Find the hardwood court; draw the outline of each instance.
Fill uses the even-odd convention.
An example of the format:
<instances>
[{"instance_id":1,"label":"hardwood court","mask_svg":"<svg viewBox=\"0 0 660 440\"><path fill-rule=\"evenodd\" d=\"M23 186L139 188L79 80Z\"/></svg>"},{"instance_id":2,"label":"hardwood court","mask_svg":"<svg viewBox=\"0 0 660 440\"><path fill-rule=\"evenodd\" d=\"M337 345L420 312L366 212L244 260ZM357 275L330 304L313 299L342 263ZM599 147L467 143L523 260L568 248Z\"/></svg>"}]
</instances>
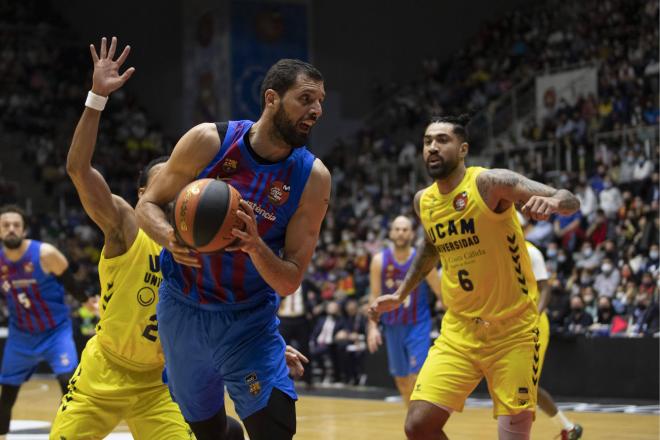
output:
<instances>
[{"instance_id":1,"label":"hardwood court","mask_svg":"<svg viewBox=\"0 0 660 440\"><path fill-rule=\"evenodd\" d=\"M298 433L295 440L404 440L403 425L405 412L401 403L387 403L383 401L302 396L297 407L298 419ZM583 413L566 413L584 426L586 439L641 440L658 440L660 431L658 415ZM59 388L55 380L32 380L23 386L13 413L13 419L25 419L51 421L59 403ZM496 422L492 417L491 409L481 408L468 408L464 412L452 415L447 427L447 434L453 440L496 440ZM543 414L539 414L534 425L532 439L554 439L559 433L552 422ZM26 440L31 437L10 435L8 440L17 439ZM116 432L127 432L126 426L120 426ZM234 414L232 404L228 403L229 414ZM46 437L34 436L39 439Z\"/></svg>"}]
</instances>

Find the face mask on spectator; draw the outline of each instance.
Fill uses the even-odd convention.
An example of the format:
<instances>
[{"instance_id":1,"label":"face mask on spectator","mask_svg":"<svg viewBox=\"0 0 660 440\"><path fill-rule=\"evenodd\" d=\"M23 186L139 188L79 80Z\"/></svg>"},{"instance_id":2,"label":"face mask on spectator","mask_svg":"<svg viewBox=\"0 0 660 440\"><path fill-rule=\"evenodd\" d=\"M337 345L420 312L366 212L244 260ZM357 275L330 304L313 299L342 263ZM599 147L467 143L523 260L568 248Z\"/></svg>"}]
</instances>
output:
<instances>
[{"instance_id":1,"label":"face mask on spectator","mask_svg":"<svg viewBox=\"0 0 660 440\"><path fill-rule=\"evenodd\" d=\"M553 248L549 248L547 251L547 254L548 258L555 258L557 255L557 249Z\"/></svg>"},{"instance_id":2,"label":"face mask on spectator","mask_svg":"<svg viewBox=\"0 0 660 440\"><path fill-rule=\"evenodd\" d=\"M601 269L603 273L608 274L612 271L613 268L611 263L605 263L601 265Z\"/></svg>"},{"instance_id":3,"label":"face mask on spectator","mask_svg":"<svg viewBox=\"0 0 660 440\"><path fill-rule=\"evenodd\" d=\"M585 257L590 257L593 253L593 249L589 247L585 248L584 248L582 252Z\"/></svg>"},{"instance_id":4,"label":"face mask on spectator","mask_svg":"<svg viewBox=\"0 0 660 440\"><path fill-rule=\"evenodd\" d=\"M657 251L652 251L649 253L649 257L654 260L658 259L659 257L659 252Z\"/></svg>"},{"instance_id":5,"label":"face mask on spectator","mask_svg":"<svg viewBox=\"0 0 660 440\"><path fill-rule=\"evenodd\" d=\"M583 297L585 304L590 305L593 303L594 299L594 297L590 295L587 295Z\"/></svg>"},{"instance_id":6,"label":"face mask on spectator","mask_svg":"<svg viewBox=\"0 0 660 440\"><path fill-rule=\"evenodd\" d=\"M612 187L612 183L607 181L605 183L604 181L603 187L604 185L604 189L608 189Z\"/></svg>"},{"instance_id":7,"label":"face mask on spectator","mask_svg":"<svg viewBox=\"0 0 660 440\"><path fill-rule=\"evenodd\" d=\"M590 275L581 275L580 280L581 284L585 285L590 284L592 280Z\"/></svg>"},{"instance_id":8,"label":"face mask on spectator","mask_svg":"<svg viewBox=\"0 0 660 440\"><path fill-rule=\"evenodd\" d=\"M560 263L562 263L566 261L566 256L563 254L559 254L557 257L557 261Z\"/></svg>"}]
</instances>

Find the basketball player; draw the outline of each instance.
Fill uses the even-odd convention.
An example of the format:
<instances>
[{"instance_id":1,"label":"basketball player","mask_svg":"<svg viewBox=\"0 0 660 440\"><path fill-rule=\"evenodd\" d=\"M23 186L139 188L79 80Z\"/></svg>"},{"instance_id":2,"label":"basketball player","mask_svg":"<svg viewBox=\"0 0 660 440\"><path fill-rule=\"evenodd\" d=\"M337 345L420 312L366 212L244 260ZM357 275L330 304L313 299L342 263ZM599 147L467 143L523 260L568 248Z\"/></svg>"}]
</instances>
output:
<instances>
[{"instance_id":1,"label":"basketball player","mask_svg":"<svg viewBox=\"0 0 660 440\"><path fill-rule=\"evenodd\" d=\"M5 346L0 373L2 388L0 395L0 439L4 439L9 430L12 409L22 384L29 379L40 361L45 360L50 366L64 394L72 373L79 364L73 336L69 307L64 302L65 289L93 310L93 304L75 282L67 260L58 249L49 244L26 238L26 216L22 209L12 204L0 208L0 289L4 296L9 314L9 331Z\"/></svg>"},{"instance_id":2,"label":"basketball player","mask_svg":"<svg viewBox=\"0 0 660 440\"><path fill-rule=\"evenodd\" d=\"M262 114L256 123L248 120L201 124L192 128L177 143L169 160L139 201L136 210L140 227L165 248L161 257L163 276L158 307L161 340L166 360L171 391L198 440L221 439L225 423L223 389L225 385L252 440L290 440L296 431L295 406L296 394L284 362L285 344L277 329L279 296L292 295L301 283L313 253L328 203L330 191L330 175L325 166L304 147L314 125L322 114L322 104L325 94L322 75L314 66L298 60L284 59L269 68L261 87ZM179 244L163 210L188 183L199 178L223 179L235 187L243 197L237 215L246 223L243 230L233 229L237 244L217 254L198 254Z\"/></svg>"},{"instance_id":3,"label":"basketball player","mask_svg":"<svg viewBox=\"0 0 660 440\"><path fill-rule=\"evenodd\" d=\"M501 440L528 439L534 416L538 378L538 311L534 300L537 288L528 253L524 251L524 239L513 204L520 204L524 215L536 219L547 219L552 213L571 214L579 208L579 201L568 191L551 188L508 170L489 170L477 167L466 168L464 160L468 152L467 118L446 116L435 119L427 126L423 140L423 155L427 169L435 183L415 195L414 208L422 221L427 237L397 293L380 296L369 308L373 320L380 313L397 309L416 285L442 261L442 292L447 312L444 317L441 334L432 347L420 372L412 394L405 427L409 439L446 439L443 428L452 411L461 411L466 399L485 375L494 404L494 415L498 420L498 433Z\"/></svg>"},{"instance_id":4,"label":"basketball player","mask_svg":"<svg viewBox=\"0 0 660 440\"><path fill-rule=\"evenodd\" d=\"M192 434L162 379L164 358L159 340L156 310L158 287L162 280L159 257L161 248L138 227L133 207L122 198L112 193L103 176L91 164L102 110L89 100L74 133L67 160L67 170L76 188L85 211L104 233L104 243L98 267L101 289L101 318L96 328L96 335L89 340L82 354L81 363L70 383L68 392L63 398L50 434L51 440L98 439L105 438L124 419L135 439L193 439ZM93 44L90 48L94 65L92 93L105 98L125 84L135 70L131 67L120 75L119 70L130 52L128 45L115 61L117 41L114 36L108 49L104 37L98 55ZM162 168L166 156L150 161L138 178L138 198L142 195L147 185ZM243 430L238 421L234 420L228 424L226 439L243 439Z\"/></svg>"},{"instance_id":5,"label":"basketball player","mask_svg":"<svg viewBox=\"0 0 660 440\"><path fill-rule=\"evenodd\" d=\"M549 343L550 333L549 319L545 311L550 299L550 288L548 282L549 277L543 255L531 242L526 241L526 247L529 254L534 275L537 282L537 290L540 296L534 301L538 303L539 320L538 327L539 331L540 351L540 357L539 376L543 366L546 352ZM551 395L543 388L539 386L538 391L538 405L544 413L546 413L561 429L560 436L562 440L579 440L582 436L583 428L578 424L572 423L556 405ZM519 216L522 225L524 226L525 221L524 217Z\"/></svg>"},{"instance_id":6,"label":"basketball player","mask_svg":"<svg viewBox=\"0 0 660 440\"><path fill-rule=\"evenodd\" d=\"M394 377L395 382L405 404L408 405L417 374L426 358L430 346L431 316L427 294L428 285L440 299L440 279L437 271L431 270L426 277L426 282L413 290L406 300L399 308L381 315L380 319L385 336L390 374ZM414 234L412 221L406 216L397 216L390 226L389 237L393 244L392 248L387 247L373 257L370 267L370 303L382 294L394 293L403 280L415 256L415 250L413 246ZM376 322L369 320L367 341L370 353L374 353L382 343L382 335Z\"/></svg>"}]
</instances>

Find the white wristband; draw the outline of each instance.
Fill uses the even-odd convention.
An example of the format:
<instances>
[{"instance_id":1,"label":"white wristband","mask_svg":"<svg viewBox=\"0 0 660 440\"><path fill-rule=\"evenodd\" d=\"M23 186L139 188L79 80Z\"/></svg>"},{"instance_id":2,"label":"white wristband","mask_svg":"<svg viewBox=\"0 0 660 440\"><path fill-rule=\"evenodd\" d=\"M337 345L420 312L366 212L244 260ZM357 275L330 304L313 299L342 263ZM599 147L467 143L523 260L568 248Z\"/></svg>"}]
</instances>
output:
<instances>
[{"instance_id":1,"label":"white wristband","mask_svg":"<svg viewBox=\"0 0 660 440\"><path fill-rule=\"evenodd\" d=\"M91 91L89 91L86 99L85 106L93 109L99 111L103 111L108 100L108 97L104 97L96 94Z\"/></svg>"}]
</instances>

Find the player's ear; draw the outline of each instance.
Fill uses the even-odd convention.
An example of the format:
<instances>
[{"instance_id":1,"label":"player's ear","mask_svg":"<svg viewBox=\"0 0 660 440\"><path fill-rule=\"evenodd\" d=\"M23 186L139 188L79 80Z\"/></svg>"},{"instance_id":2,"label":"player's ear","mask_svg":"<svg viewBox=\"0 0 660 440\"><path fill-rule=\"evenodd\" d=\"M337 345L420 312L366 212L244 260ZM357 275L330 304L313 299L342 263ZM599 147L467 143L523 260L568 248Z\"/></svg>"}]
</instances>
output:
<instances>
[{"instance_id":1,"label":"player's ear","mask_svg":"<svg viewBox=\"0 0 660 440\"><path fill-rule=\"evenodd\" d=\"M467 156L469 148L469 144L466 142L464 142L460 145L459 150L459 154L461 158L465 158L465 156Z\"/></svg>"},{"instance_id":2,"label":"player's ear","mask_svg":"<svg viewBox=\"0 0 660 440\"><path fill-rule=\"evenodd\" d=\"M272 107L276 106L279 102L279 96L277 92L275 90L271 89L267 89L265 92L265 103L266 107Z\"/></svg>"}]
</instances>

